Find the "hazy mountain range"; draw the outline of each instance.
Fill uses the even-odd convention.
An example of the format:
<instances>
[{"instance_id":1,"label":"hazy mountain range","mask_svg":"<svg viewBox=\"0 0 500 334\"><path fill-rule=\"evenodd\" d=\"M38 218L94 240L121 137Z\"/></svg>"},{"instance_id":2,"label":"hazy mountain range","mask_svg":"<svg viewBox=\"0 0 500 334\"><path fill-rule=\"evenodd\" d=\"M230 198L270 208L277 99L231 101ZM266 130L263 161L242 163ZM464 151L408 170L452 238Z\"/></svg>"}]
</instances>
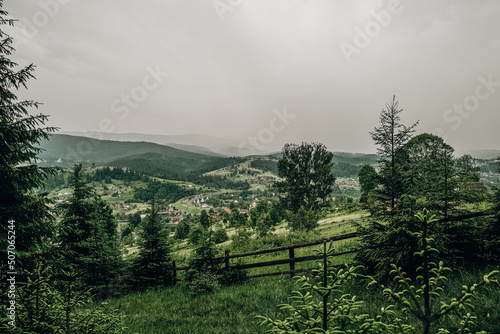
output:
<instances>
[{"instance_id":1,"label":"hazy mountain range","mask_svg":"<svg viewBox=\"0 0 500 334\"><path fill-rule=\"evenodd\" d=\"M165 145L190 152L198 153L217 156L241 156L253 154L251 151L238 148L239 143L229 141L225 139L213 136L196 134L174 135L156 135L136 133L109 133L92 131L86 132L75 132L71 131L63 132L58 133L76 136L88 137L96 139L120 141L125 142L147 142ZM262 152L262 154L269 154L275 152Z\"/></svg>"}]
</instances>

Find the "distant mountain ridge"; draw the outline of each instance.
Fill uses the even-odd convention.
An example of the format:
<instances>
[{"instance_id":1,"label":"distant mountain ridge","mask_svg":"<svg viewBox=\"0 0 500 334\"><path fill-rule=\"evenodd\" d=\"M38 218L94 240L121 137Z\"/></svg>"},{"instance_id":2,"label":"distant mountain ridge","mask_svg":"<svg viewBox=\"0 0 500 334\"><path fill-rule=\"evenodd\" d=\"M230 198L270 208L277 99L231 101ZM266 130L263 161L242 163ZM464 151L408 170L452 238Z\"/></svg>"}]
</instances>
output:
<instances>
[{"instance_id":1,"label":"distant mountain ridge","mask_svg":"<svg viewBox=\"0 0 500 334\"><path fill-rule=\"evenodd\" d=\"M234 156L237 149L232 143L225 139L212 136L195 134L177 135L144 134L138 133L111 133L92 131L85 132L65 131L59 133L68 135L85 137L102 140L110 140L126 142L149 142L164 145L195 153L218 156Z\"/></svg>"},{"instance_id":2,"label":"distant mountain ridge","mask_svg":"<svg viewBox=\"0 0 500 334\"><path fill-rule=\"evenodd\" d=\"M43 150L38 157L44 161L46 165L67 166L73 165L77 163L89 164L94 163L98 165L102 164L106 164L114 160L142 153L154 153L174 158L181 158L197 160L204 160L216 158L220 158L220 156L190 152L169 146L146 142L128 142L108 140L102 140L86 137L74 136L62 134L53 134L50 139L41 142L40 146Z\"/></svg>"}]
</instances>

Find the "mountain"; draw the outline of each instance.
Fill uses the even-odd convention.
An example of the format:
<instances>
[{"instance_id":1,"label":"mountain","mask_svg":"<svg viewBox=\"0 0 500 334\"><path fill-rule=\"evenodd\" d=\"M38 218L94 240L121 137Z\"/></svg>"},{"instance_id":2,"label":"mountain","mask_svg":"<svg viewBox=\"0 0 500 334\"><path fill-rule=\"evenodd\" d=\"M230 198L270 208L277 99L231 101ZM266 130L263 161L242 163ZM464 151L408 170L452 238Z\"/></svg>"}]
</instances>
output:
<instances>
[{"instance_id":1,"label":"mountain","mask_svg":"<svg viewBox=\"0 0 500 334\"><path fill-rule=\"evenodd\" d=\"M127 142L148 142L178 148L190 152L218 156L236 156L237 151L237 147L225 139L212 136L195 134L177 135L160 135L152 134L130 133L110 133L93 131L83 132L63 131L62 134L92 138L102 140L109 140Z\"/></svg>"},{"instance_id":2,"label":"mountain","mask_svg":"<svg viewBox=\"0 0 500 334\"><path fill-rule=\"evenodd\" d=\"M38 157L43 160L42 165L68 167L78 163L89 165L93 163L97 165L101 165L108 164L115 160L146 153L151 154L157 154L168 159L174 159L193 162L194 161L202 163L222 158L218 156L191 152L168 146L146 142L128 142L105 140L92 139L87 137L73 136L61 134L53 134L48 141L41 142L40 147L44 150Z\"/></svg>"}]
</instances>

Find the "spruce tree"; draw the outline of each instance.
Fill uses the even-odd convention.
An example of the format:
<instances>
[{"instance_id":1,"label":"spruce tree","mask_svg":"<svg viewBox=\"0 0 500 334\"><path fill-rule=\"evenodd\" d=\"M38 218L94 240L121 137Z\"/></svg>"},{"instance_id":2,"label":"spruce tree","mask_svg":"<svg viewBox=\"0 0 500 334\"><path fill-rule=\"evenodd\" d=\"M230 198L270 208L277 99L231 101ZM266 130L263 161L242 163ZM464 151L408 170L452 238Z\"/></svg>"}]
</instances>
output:
<instances>
[{"instance_id":1,"label":"spruce tree","mask_svg":"<svg viewBox=\"0 0 500 334\"><path fill-rule=\"evenodd\" d=\"M118 240L116 219L113 215L112 209L99 197L90 198L94 191L83 182L82 165L74 166L73 174L71 179L73 194L68 203L61 205L62 215L59 232L59 246L62 257L61 269L68 270L72 267L80 273L81 283L99 293L107 293L113 284L119 279L123 265L121 254L121 246Z\"/></svg>"},{"instance_id":2,"label":"spruce tree","mask_svg":"<svg viewBox=\"0 0 500 334\"><path fill-rule=\"evenodd\" d=\"M60 205L60 209L62 212L62 219L60 223L58 239L63 260L61 264L64 269L68 269L69 267L73 267L78 270L85 270L85 265L83 259L89 256L91 251L90 245L88 245L88 240L91 236L92 226L91 227L90 217L93 213L94 209L90 201L91 189L84 184L81 165L76 165L73 170L71 178L71 185L73 193L68 202Z\"/></svg>"},{"instance_id":3,"label":"spruce tree","mask_svg":"<svg viewBox=\"0 0 500 334\"><path fill-rule=\"evenodd\" d=\"M56 131L56 128L44 126L48 119L47 115L39 114L32 114L31 110L39 107L39 103L31 100L19 100L15 94L18 90L27 88L28 81L34 77L33 73L36 67L32 64L22 68L9 58L15 50L12 45L13 39L1 29L6 25L13 26L16 21L7 17L8 13L3 10L3 1L0 0L0 274L0 317L4 317L4 312L7 302L3 299L7 281L5 275L7 263L7 249L8 235L13 236L15 231L15 268L9 268L19 272L35 268L31 253L38 249L43 250L46 246L46 241L53 233L54 222L47 207L47 199L42 196L36 196L32 189L40 187L51 170L39 168L34 164L41 150L38 145L43 140L49 138L50 133Z\"/></svg>"},{"instance_id":4,"label":"spruce tree","mask_svg":"<svg viewBox=\"0 0 500 334\"><path fill-rule=\"evenodd\" d=\"M399 109L399 103L394 96L391 102L386 104L386 108L381 111L380 118L380 126L375 128L373 132L370 132L371 137L378 146L377 151L382 157L383 169L382 167L381 175L385 191L384 195L386 195L390 201L391 208L394 208L396 199L398 196L398 185L401 181L400 169L398 164L397 157L398 151L404 147L415 131L415 127L418 125L418 121L412 125L408 127L402 124L399 115L404 109Z\"/></svg>"},{"instance_id":5,"label":"spruce tree","mask_svg":"<svg viewBox=\"0 0 500 334\"><path fill-rule=\"evenodd\" d=\"M159 216L158 211L154 197L151 199L151 208L149 214L144 219L142 223L142 230L139 235L139 252L134 264L134 270L135 282L138 288L144 288L156 286L169 285L174 283L172 268L170 249L169 234Z\"/></svg>"},{"instance_id":6,"label":"spruce tree","mask_svg":"<svg viewBox=\"0 0 500 334\"><path fill-rule=\"evenodd\" d=\"M116 217L113 214L111 207L101 198L97 197L92 202L93 211L90 217L90 223L91 231L90 236L85 243L90 251L88 256L82 260L85 266L85 280L86 284L95 288L99 294L105 294L112 293L113 289L120 280L124 264L122 257L122 249L118 237Z\"/></svg>"}]
</instances>

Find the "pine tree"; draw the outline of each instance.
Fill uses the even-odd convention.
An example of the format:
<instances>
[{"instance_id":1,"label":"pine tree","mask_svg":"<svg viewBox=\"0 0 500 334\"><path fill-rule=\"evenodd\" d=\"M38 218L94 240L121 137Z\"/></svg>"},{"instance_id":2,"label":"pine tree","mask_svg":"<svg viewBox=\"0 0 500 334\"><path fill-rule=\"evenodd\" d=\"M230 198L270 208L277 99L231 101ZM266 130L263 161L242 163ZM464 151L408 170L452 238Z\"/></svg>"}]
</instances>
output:
<instances>
[{"instance_id":1,"label":"pine tree","mask_svg":"<svg viewBox=\"0 0 500 334\"><path fill-rule=\"evenodd\" d=\"M42 185L44 180L51 170L38 168L34 163L41 150L37 145L43 140L49 138L50 133L56 131L56 128L44 126L49 117L42 114L32 115L29 109L38 108L39 103L29 100L19 101L15 92L23 88L27 88L28 81L34 77L35 66L31 64L25 67L20 67L9 58L15 50L12 45L13 39L0 28L0 272L0 296L4 296L3 292L7 290L6 285L5 268L7 264L7 236L15 232L16 271L34 269L34 262L29 253L37 249L45 249L46 239L52 235L54 222L47 207L48 201L42 196L36 196L32 190ZM7 25L13 26L16 20L5 18L9 14L3 9L3 1L0 1L0 27ZM0 298L0 317L4 316L6 301Z\"/></svg>"},{"instance_id":2,"label":"pine tree","mask_svg":"<svg viewBox=\"0 0 500 334\"><path fill-rule=\"evenodd\" d=\"M386 108L381 111L380 118L380 127L374 129L370 134L375 143L379 146L377 151L383 158L384 165L381 173L382 179L386 192L385 192L391 203L391 208L394 208L396 199L398 195L398 184L401 180L400 169L397 162L397 155L399 150L402 149L415 131L415 127L418 125L418 121L409 127L401 124L399 115L403 110L399 109L399 102L395 100L394 95L392 102L386 104Z\"/></svg>"},{"instance_id":3,"label":"pine tree","mask_svg":"<svg viewBox=\"0 0 500 334\"><path fill-rule=\"evenodd\" d=\"M83 182L82 165L77 165L74 169L71 181L73 190L73 194L68 203L61 205L62 215L59 232L59 241L62 258L61 269L69 270L69 268L73 268L79 272L83 283L97 292L106 294L115 282L119 279L123 265L121 254L121 246L118 240L116 219L113 215L112 210L100 197L91 198L93 190Z\"/></svg>"},{"instance_id":4,"label":"pine tree","mask_svg":"<svg viewBox=\"0 0 500 334\"><path fill-rule=\"evenodd\" d=\"M169 285L174 283L171 260L169 239L168 232L165 227L160 218L154 197L151 199L151 207L149 215L142 221L142 230L140 233L138 256L134 264L135 283L138 287L145 288L154 286Z\"/></svg>"},{"instance_id":5,"label":"pine tree","mask_svg":"<svg viewBox=\"0 0 500 334\"><path fill-rule=\"evenodd\" d=\"M87 242L91 235L92 228L90 218L94 209L90 201L91 189L84 184L82 173L82 166L78 165L73 168L73 173L71 177L71 185L73 190L73 194L67 203L60 205L60 209L62 212L62 219L59 228L59 232L58 239L63 260L61 264L64 269L68 269L70 267L74 267L79 270L85 270L85 265L83 259L90 255L91 249Z\"/></svg>"},{"instance_id":6,"label":"pine tree","mask_svg":"<svg viewBox=\"0 0 500 334\"><path fill-rule=\"evenodd\" d=\"M83 259L85 266L85 280L86 284L95 288L99 294L104 294L113 293L112 289L120 280L124 264L122 258L122 252L121 245L118 240L117 223L116 219L109 205L98 196L92 202L93 211L90 217L91 232L89 237L85 243L90 250L89 255Z\"/></svg>"}]
</instances>

